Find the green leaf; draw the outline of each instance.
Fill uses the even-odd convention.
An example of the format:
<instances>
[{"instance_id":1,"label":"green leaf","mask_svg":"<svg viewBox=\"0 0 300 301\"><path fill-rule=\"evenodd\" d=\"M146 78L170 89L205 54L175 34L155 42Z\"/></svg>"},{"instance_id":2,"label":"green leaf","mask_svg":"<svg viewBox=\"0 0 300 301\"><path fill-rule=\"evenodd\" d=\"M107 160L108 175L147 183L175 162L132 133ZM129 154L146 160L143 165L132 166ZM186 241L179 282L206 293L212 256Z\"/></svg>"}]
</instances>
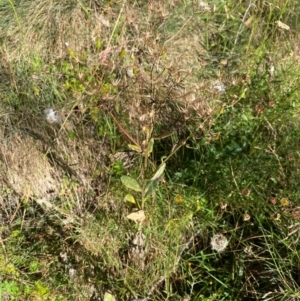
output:
<instances>
[{"instance_id":1,"label":"green leaf","mask_svg":"<svg viewBox=\"0 0 300 301\"><path fill-rule=\"evenodd\" d=\"M96 45L96 50L99 51L101 49L102 43L100 38L97 38L96 40L96 44L95 47Z\"/></svg>"},{"instance_id":2,"label":"green leaf","mask_svg":"<svg viewBox=\"0 0 300 301\"><path fill-rule=\"evenodd\" d=\"M129 202L135 204L136 204L136 202L134 196L130 194L128 194L124 197L124 201L127 202Z\"/></svg>"},{"instance_id":3,"label":"green leaf","mask_svg":"<svg viewBox=\"0 0 300 301\"><path fill-rule=\"evenodd\" d=\"M145 197L149 196L154 190L157 185L158 181L159 180L154 181L150 180L147 184L145 190Z\"/></svg>"},{"instance_id":4,"label":"green leaf","mask_svg":"<svg viewBox=\"0 0 300 301\"><path fill-rule=\"evenodd\" d=\"M158 169L154 175L147 184L145 188L145 197L149 196L154 190L156 187L165 169L166 165L166 163L163 163Z\"/></svg>"},{"instance_id":5,"label":"green leaf","mask_svg":"<svg viewBox=\"0 0 300 301\"><path fill-rule=\"evenodd\" d=\"M159 179L162 175L165 169L166 165L166 163L163 163L159 168L151 179L151 181L154 181Z\"/></svg>"},{"instance_id":6,"label":"green leaf","mask_svg":"<svg viewBox=\"0 0 300 301\"><path fill-rule=\"evenodd\" d=\"M142 191L140 186L136 180L128 176L123 176L122 175L121 180L124 186L126 186L126 187L135 191L140 192Z\"/></svg>"},{"instance_id":7,"label":"green leaf","mask_svg":"<svg viewBox=\"0 0 300 301\"><path fill-rule=\"evenodd\" d=\"M75 132L73 131L68 131L68 133L67 133L69 138L72 140L76 139L75 138Z\"/></svg>"},{"instance_id":8,"label":"green leaf","mask_svg":"<svg viewBox=\"0 0 300 301\"><path fill-rule=\"evenodd\" d=\"M128 144L128 146L130 149L139 153L143 152L142 151L141 147L136 145Z\"/></svg>"},{"instance_id":9,"label":"green leaf","mask_svg":"<svg viewBox=\"0 0 300 301\"><path fill-rule=\"evenodd\" d=\"M147 149L146 152L146 156L149 157L153 150L154 141L153 137L148 143Z\"/></svg>"}]
</instances>

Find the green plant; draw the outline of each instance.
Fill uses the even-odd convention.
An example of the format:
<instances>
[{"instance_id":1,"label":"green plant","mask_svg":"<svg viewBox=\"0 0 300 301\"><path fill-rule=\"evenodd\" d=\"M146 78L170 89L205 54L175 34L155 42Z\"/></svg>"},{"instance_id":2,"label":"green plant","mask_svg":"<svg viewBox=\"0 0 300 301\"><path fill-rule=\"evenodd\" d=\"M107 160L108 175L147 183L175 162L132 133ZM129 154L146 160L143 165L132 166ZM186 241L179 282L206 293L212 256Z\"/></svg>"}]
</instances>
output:
<instances>
[{"instance_id":1,"label":"green plant","mask_svg":"<svg viewBox=\"0 0 300 301\"><path fill-rule=\"evenodd\" d=\"M166 162L163 162L158 169L151 179L140 185L137 180L131 177L127 176L123 176L122 175L121 180L124 186L128 188L137 192L141 193L141 200L140 202L136 201L133 195L131 194L127 194L124 199L124 200L137 205L139 209L140 207L143 211L146 199L150 196L161 179L163 175L166 166Z\"/></svg>"},{"instance_id":2,"label":"green plant","mask_svg":"<svg viewBox=\"0 0 300 301\"><path fill-rule=\"evenodd\" d=\"M17 282L13 281L9 281L5 280L0 285L0 297L2 300L8 297L12 298L12 300L18 300L17 298L20 296L21 292L20 293L20 288Z\"/></svg>"},{"instance_id":3,"label":"green plant","mask_svg":"<svg viewBox=\"0 0 300 301\"><path fill-rule=\"evenodd\" d=\"M13 300L84 300L88 299L127 300L139 299L152 300L296 300L299 296L299 258L297 249L299 226L299 92L298 18L300 6L297 1L162 1L99 1L51 2L26 0L19 3L0 2L0 48L1 140L0 257L1 299L9 297ZM59 125L48 124L43 114L45 108L58 109L64 122ZM38 165L50 172L38 174ZM218 244L221 238L225 243L221 249Z\"/></svg>"}]
</instances>

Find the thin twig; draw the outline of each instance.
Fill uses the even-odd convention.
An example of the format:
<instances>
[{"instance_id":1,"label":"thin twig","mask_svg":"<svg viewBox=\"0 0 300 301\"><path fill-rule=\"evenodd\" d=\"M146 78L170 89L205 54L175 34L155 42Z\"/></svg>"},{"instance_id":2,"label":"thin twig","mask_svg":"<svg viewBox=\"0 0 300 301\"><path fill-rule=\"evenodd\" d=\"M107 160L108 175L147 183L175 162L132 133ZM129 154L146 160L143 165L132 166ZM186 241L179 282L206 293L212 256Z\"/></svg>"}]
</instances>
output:
<instances>
[{"instance_id":1,"label":"thin twig","mask_svg":"<svg viewBox=\"0 0 300 301\"><path fill-rule=\"evenodd\" d=\"M246 10L240 25L235 39L234 44L235 45L237 44L238 40L239 37L242 31L242 27L245 21L249 11L252 6L256 6L255 5L256 0L254 0L254 2L249 4L248 8Z\"/></svg>"},{"instance_id":2,"label":"thin twig","mask_svg":"<svg viewBox=\"0 0 300 301\"><path fill-rule=\"evenodd\" d=\"M139 143L129 135L129 134L121 125L115 117L111 112L109 109L106 109L109 114L113 119L121 132L132 142L136 145L136 146L141 147Z\"/></svg>"},{"instance_id":3,"label":"thin twig","mask_svg":"<svg viewBox=\"0 0 300 301\"><path fill-rule=\"evenodd\" d=\"M120 18L123 12L125 5L127 1L128 0L124 0L123 3L122 7L120 11L117 19L115 23L115 25L112 32L110 36L110 38L107 45L106 49L109 49L110 47L111 42L117 27L119 23Z\"/></svg>"},{"instance_id":4,"label":"thin twig","mask_svg":"<svg viewBox=\"0 0 300 301\"><path fill-rule=\"evenodd\" d=\"M164 46L165 45L176 37L182 30L186 25L192 18L192 16L188 18L181 27L174 35L164 42Z\"/></svg>"}]
</instances>

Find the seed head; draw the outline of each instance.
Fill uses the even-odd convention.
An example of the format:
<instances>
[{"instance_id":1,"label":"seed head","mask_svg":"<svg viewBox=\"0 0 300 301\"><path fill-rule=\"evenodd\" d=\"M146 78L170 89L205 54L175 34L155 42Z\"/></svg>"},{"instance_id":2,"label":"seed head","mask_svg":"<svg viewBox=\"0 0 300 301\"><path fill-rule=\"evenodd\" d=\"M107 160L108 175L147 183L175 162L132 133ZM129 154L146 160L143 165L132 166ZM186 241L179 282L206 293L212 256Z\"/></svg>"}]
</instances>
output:
<instances>
[{"instance_id":1,"label":"seed head","mask_svg":"<svg viewBox=\"0 0 300 301\"><path fill-rule=\"evenodd\" d=\"M226 237L222 234L217 234L213 236L211 240L211 245L212 249L218 252L219 253L225 250L228 244L228 241Z\"/></svg>"},{"instance_id":2,"label":"seed head","mask_svg":"<svg viewBox=\"0 0 300 301\"><path fill-rule=\"evenodd\" d=\"M59 124L62 123L62 118L56 111L51 108L48 108L44 110L44 112L46 119L50 124L57 123Z\"/></svg>"}]
</instances>

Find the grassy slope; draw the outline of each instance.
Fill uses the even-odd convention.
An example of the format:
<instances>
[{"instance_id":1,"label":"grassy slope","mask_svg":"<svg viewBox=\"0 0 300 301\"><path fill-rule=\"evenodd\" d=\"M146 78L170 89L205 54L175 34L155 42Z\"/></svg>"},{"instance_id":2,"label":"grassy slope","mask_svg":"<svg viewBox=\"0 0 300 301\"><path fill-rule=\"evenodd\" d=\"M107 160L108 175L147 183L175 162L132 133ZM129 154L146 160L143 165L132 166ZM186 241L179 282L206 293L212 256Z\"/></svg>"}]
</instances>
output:
<instances>
[{"instance_id":1,"label":"grassy slope","mask_svg":"<svg viewBox=\"0 0 300 301\"><path fill-rule=\"evenodd\" d=\"M0 297L4 300L104 300L164 300L299 300L299 255L298 249L299 215L299 95L298 6L297 1L259 1L251 6L242 0L225 2L171 1L142 3L138 1L80 1L68 2L41 1L0 2L1 80L0 85L2 138L1 157ZM47 124L42 111L49 107L56 108L65 120L61 125Z\"/></svg>"}]
</instances>

